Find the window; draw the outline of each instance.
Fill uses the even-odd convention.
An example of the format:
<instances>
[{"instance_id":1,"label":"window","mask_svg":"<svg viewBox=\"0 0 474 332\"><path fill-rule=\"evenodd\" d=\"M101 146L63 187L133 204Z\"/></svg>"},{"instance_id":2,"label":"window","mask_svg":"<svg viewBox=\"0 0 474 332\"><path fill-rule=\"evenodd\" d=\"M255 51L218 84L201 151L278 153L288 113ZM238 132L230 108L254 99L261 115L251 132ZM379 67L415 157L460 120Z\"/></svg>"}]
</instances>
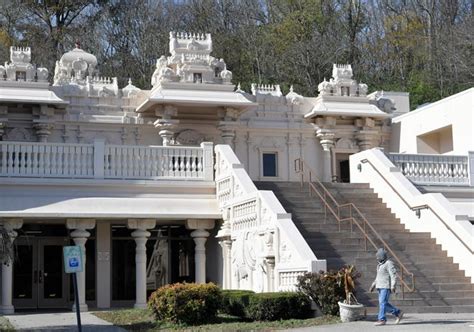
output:
<instances>
[{"instance_id":1,"label":"window","mask_svg":"<svg viewBox=\"0 0 474 332\"><path fill-rule=\"evenodd\" d=\"M193 82L196 83L202 83L202 73L193 73Z\"/></svg>"},{"instance_id":2,"label":"window","mask_svg":"<svg viewBox=\"0 0 474 332\"><path fill-rule=\"evenodd\" d=\"M277 153L263 153L262 160L263 158L263 176L266 177L276 177L277 175Z\"/></svg>"}]
</instances>

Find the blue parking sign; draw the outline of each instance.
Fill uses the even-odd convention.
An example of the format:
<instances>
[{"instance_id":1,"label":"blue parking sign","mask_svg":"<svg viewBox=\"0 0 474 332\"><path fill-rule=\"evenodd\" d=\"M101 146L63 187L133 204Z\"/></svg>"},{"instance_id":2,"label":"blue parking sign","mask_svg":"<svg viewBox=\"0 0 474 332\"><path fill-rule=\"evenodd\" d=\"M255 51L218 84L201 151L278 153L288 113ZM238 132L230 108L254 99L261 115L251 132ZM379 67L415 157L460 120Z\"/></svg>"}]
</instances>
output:
<instances>
[{"instance_id":1,"label":"blue parking sign","mask_svg":"<svg viewBox=\"0 0 474 332\"><path fill-rule=\"evenodd\" d=\"M66 273L70 273L83 272L83 260L81 247L77 246L65 246L64 248L63 246L64 261L65 271Z\"/></svg>"}]
</instances>

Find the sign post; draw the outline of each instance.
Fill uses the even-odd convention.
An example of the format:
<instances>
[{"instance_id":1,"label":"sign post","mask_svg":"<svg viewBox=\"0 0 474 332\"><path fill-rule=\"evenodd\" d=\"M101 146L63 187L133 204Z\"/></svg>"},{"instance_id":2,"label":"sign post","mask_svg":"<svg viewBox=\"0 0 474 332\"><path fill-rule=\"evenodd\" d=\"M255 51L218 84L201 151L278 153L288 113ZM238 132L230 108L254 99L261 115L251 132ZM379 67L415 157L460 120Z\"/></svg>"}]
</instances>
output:
<instances>
[{"instance_id":1,"label":"sign post","mask_svg":"<svg viewBox=\"0 0 474 332\"><path fill-rule=\"evenodd\" d=\"M82 332L79 301L77 281L77 272L83 272L83 267L82 252L81 247L77 246L64 246L63 251L65 271L67 273L72 273L74 292L76 312L77 321L78 327L78 331Z\"/></svg>"}]
</instances>

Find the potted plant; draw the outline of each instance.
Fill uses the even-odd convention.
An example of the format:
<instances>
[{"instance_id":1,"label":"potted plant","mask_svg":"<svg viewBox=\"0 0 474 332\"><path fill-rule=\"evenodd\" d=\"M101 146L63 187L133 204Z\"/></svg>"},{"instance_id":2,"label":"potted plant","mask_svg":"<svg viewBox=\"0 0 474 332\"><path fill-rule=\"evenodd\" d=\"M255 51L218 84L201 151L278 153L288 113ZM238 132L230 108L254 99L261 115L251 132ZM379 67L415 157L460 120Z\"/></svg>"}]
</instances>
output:
<instances>
[{"instance_id":1,"label":"potted plant","mask_svg":"<svg viewBox=\"0 0 474 332\"><path fill-rule=\"evenodd\" d=\"M358 273L353 265L342 268L339 272L340 276L340 281L344 283L345 296L345 300L338 302L341 321L344 322L348 322L357 320L361 319L365 317L365 310L364 305L359 303L354 295L355 291L355 280L360 277L360 273Z\"/></svg>"}]
</instances>

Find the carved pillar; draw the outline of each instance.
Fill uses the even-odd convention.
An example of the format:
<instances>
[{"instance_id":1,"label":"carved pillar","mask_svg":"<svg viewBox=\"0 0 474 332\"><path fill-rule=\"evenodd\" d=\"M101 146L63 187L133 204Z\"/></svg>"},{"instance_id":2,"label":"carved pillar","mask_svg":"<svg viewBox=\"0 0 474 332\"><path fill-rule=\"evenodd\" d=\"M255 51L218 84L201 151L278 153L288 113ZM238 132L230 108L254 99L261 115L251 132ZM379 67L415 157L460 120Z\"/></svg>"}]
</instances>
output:
<instances>
[{"instance_id":1,"label":"carved pillar","mask_svg":"<svg viewBox=\"0 0 474 332\"><path fill-rule=\"evenodd\" d=\"M264 232L260 233L260 237L261 236L264 243L264 248L263 257L267 270L266 277L267 275L266 290L267 292L271 292L275 291L275 275L274 277L275 272L274 267L275 269L275 262L274 239L274 230L267 230Z\"/></svg>"},{"instance_id":2,"label":"carved pillar","mask_svg":"<svg viewBox=\"0 0 474 332\"><path fill-rule=\"evenodd\" d=\"M360 118L355 120L355 126L359 128L359 130L356 135L356 138L361 151L365 150L370 149L377 146L380 139L380 133L375 129L375 123L374 119L366 117L368 118Z\"/></svg>"},{"instance_id":3,"label":"carved pillar","mask_svg":"<svg viewBox=\"0 0 474 332\"><path fill-rule=\"evenodd\" d=\"M322 182L331 182L332 178L332 155L331 150L334 146L334 140L335 134L332 129L325 129L321 128L316 131L316 137L319 138L321 144L323 149L323 171Z\"/></svg>"},{"instance_id":4,"label":"carved pillar","mask_svg":"<svg viewBox=\"0 0 474 332\"><path fill-rule=\"evenodd\" d=\"M189 234L193 237L195 244L195 283L206 283L206 255L205 244L210 233L205 230L214 228L215 222L214 220L206 219L190 219L186 221L186 228L195 230Z\"/></svg>"},{"instance_id":5,"label":"carved pillar","mask_svg":"<svg viewBox=\"0 0 474 332\"><path fill-rule=\"evenodd\" d=\"M86 303L86 278L85 280L86 272L86 251L85 244L90 234L87 230L95 227L95 219L68 219L66 223L68 229L73 229L70 235L74 242L77 246L81 247L82 255L82 259L84 266L83 272L77 272L77 282L79 297L79 305L80 311L88 311L88 307ZM75 310L75 306L73 306L73 311Z\"/></svg>"},{"instance_id":6,"label":"carved pillar","mask_svg":"<svg viewBox=\"0 0 474 332\"><path fill-rule=\"evenodd\" d=\"M195 243L195 283L206 283L206 253L205 244L210 233L203 229L198 229L191 232L191 236Z\"/></svg>"},{"instance_id":7,"label":"carved pillar","mask_svg":"<svg viewBox=\"0 0 474 332\"><path fill-rule=\"evenodd\" d=\"M162 117L154 122L155 128L160 129L159 134L162 139L162 146L169 146L173 137L175 133L174 130L178 124L179 120L172 119L173 116L177 116L177 109L175 106L167 105L165 107L156 111L156 115Z\"/></svg>"},{"instance_id":8,"label":"carved pillar","mask_svg":"<svg viewBox=\"0 0 474 332\"><path fill-rule=\"evenodd\" d=\"M135 229L131 234L136 243L136 253L135 257L136 269L136 301L133 308L146 308L147 301L146 292L146 264L147 260L146 253L146 244L148 237L152 234L146 230L149 229L154 228L156 224L156 220L152 219L129 219L127 225L129 229Z\"/></svg>"},{"instance_id":9,"label":"carved pillar","mask_svg":"<svg viewBox=\"0 0 474 332\"><path fill-rule=\"evenodd\" d=\"M222 284L223 289L232 289L232 268L231 264L232 254L231 226L230 217L230 209L226 208L223 212L223 223L216 237L220 239L219 243L222 249L223 267L223 286Z\"/></svg>"},{"instance_id":10,"label":"carved pillar","mask_svg":"<svg viewBox=\"0 0 474 332\"><path fill-rule=\"evenodd\" d=\"M219 122L218 128L221 132L221 136L223 140L224 144L230 145L233 150L235 146L234 145L235 131L237 124L237 119L240 113L240 110L233 108L228 107L220 110L219 115L222 121Z\"/></svg>"},{"instance_id":11,"label":"carved pillar","mask_svg":"<svg viewBox=\"0 0 474 332\"><path fill-rule=\"evenodd\" d=\"M235 132L235 122L233 121L221 121L218 126L218 128L221 132L221 137L224 143L228 145L233 149L235 148L234 144Z\"/></svg>"},{"instance_id":12,"label":"carved pillar","mask_svg":"<svg viewBox=\"0 0 474 332\"><path fill-rule=\"evenodd\" d=\"M37 137L39 142L47 142L49 136L50 136L52 128L54 127L52 122L48 121L34 120L33 128L35 129Z\"/></svg>"},{"instance_id":13,"label":"carved pillar","mask_svg":"<svg viewBox=\"0 0 474 332\"><path fill-rule=\"evenodd\" d=\"M5 133L5 131L6 125L8 121L7 114L8 116L8 107L3 105L4 106L0 106L0 141ZM0 79L2 79L1 76Z\"/></svg>"},{"instance_id":14,"label":"carved pillar","mask_svg":"<svg viewBox=\"0 0 474 332\"><path fill-rule=\"evenodd\" d=\"M13 262L9 262L9 264L2 264L2 300L0 308L0 314L14 314L14 307L12 303L13 276ZM2 223L5 228L8 232L10 236L10 238L12 245L18 234L14 229L19 229L23 224L22 219L4 219ZM14 245L13 248L14 251Z\"/></svg>"},{"instance_id":15,"label":"carved pillar","mask_svg":"<svg viewBox=\"0 0 474 332\"><path fill-rule=\"evenodd\" d=\"M6 123L7 123L7 119L1 118L0 119L0 139L1 141L5 133Z\"/></svg>"},{"instance_id":16,"label":"carved pillar","mask_svg":"<svg viewBox=\"0 0 474 332\"><path fill-rule=\"evenodd\" d=\"M361 152L362 151L373 148L378 146L379 135L377 131L375 130L360 130L356 135Z\"/></svg>"}]
</instances>

